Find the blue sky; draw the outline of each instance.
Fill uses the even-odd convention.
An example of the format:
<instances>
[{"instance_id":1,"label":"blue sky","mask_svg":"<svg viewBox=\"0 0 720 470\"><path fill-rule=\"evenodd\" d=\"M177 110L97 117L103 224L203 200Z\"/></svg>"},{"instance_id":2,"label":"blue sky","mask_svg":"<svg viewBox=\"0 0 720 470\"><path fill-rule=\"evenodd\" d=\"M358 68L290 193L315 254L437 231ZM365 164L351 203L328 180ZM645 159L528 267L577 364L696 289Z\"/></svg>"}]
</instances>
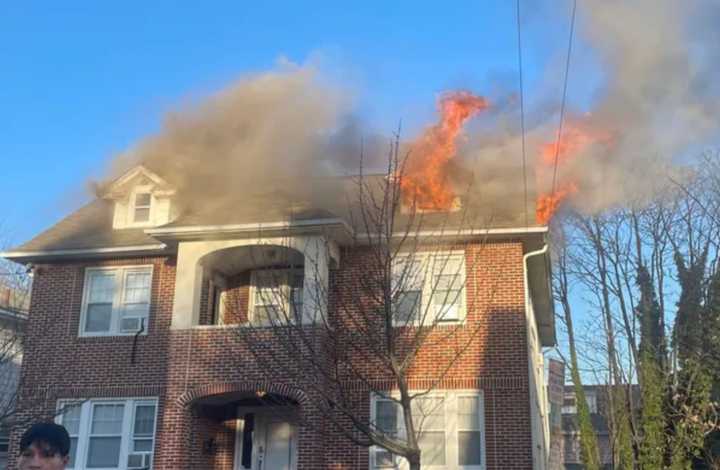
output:
<instances>
[{"instance_id":1,"label":"blue sky","mask_svg":"<svg viewBox=\"0 0 720 470\"><path fill-rule=\"evenodd\" d=\"M515 2L499 0L480 2L301 2L285 3L141 1L108 2L86 1L62 2L6 2L0 9L0 103L0 157L3 177L0 186L2 236L14 243L23 242L88 200L87 180L101 177L113 156L159 128L164 113L185 101L212 93L244 74L271 69L282 57L298 63L317 59L331 78L345 81L358 91L360 110L377 129L391 131L401 118L411 133L434 120L435 97L444 90L464 87L483 95L517 93L517 64ZM561 8L548 9L536 0L524 1L523 32L527 100L532 101L546 64L564 51L568 21Z\"/></svg>"}]
</instances>

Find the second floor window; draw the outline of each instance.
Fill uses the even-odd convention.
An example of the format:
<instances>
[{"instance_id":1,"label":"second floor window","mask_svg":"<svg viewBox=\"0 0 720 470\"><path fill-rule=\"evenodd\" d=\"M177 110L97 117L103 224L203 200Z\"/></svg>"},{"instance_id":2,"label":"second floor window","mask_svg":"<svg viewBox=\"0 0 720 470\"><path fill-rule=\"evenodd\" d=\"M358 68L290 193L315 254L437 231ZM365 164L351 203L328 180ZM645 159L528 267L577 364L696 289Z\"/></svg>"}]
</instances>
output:
<instances>
[{"instance_id":1,"label":"second floor window","mask_svg":"<svg viewBox=\"0 0 720 470\"><path fill-rule=\"evenodd\" d=\"M465 316L465 267L464 252L438 252L436 253L417 253L405 256L399 255L394 259L393 270L393 297L394 319L396 325L416 324L421 323L428 324L463 321Z\"/></svg>"},{"instance_id":2,"label":"second floor window","mask_svg":"<svg viewBox=\"0 0 720 470\"><path fill-rule=\"evenodd\" d=\"M141 330L147 331L147 321L149 312L152 270L152 266L133 266L131 267L103 268L90 268L86 269L80 331L82 336L94 336L128 334L134 334Z\"/></svg>"}]
</instances>

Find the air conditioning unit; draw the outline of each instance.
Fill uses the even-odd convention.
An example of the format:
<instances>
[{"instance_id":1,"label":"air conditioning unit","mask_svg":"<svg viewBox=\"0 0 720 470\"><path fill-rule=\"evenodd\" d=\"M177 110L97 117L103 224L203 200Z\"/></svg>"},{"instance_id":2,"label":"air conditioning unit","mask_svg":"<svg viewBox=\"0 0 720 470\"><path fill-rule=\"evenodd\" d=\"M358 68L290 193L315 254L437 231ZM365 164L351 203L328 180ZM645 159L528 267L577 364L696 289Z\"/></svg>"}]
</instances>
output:
<instances>
[{"instance_id":1,"label":"air conditioning unit","mask_svg":"<svg viewBox=\"0 0 720 470\"><path fill-rule=\"evenodd\" d=\"M124 333L133 333L139 331L141 327L141 323L142 319L141 317L128 317L121 319L120 330Z\"/></svg>"},{"instance_id":2,"label":"air conditioning unit","mask_svg":"<svg viewBox=\"0 0 720 470\"><path fill-rule=\"evenodd\" d=\"M128 469L150 470L151 466L152 458L152 453L132 453L128 455Z\"/></svg>"}]
</instances>

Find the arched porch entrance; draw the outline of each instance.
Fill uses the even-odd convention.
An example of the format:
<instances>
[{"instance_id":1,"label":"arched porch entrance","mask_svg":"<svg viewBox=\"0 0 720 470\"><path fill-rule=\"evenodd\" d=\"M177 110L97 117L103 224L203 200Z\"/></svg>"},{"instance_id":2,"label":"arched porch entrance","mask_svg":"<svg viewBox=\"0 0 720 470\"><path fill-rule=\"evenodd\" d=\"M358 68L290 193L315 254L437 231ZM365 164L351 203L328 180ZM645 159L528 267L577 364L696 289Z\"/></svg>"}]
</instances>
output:
<instances>
[{"instance_id":1,"label":"arched porch entrance","mask_svg":"<svg viewBox=\"0 0 720 470\"><path fill-rule=\"evenodd\" d=\"M298 468L298 425L300 418L302 396L289 387L270 384L222 384L199 388L183 395L181 400L192 409L196 424L196 436L202 440L202 456L197 458L197 464L209 469L258 470L293 470Z\"/></svg>"}]
</instances>

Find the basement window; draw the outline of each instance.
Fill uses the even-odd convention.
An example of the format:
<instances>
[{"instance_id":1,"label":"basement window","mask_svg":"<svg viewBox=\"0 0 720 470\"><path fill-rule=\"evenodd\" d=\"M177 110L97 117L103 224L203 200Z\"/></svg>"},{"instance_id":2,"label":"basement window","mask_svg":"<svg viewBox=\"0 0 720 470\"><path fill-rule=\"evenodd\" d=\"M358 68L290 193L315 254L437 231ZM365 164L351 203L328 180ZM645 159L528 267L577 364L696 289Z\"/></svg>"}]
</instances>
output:
<instances>
[{"instance_id":1,"label":"basement window","mask_svg":"<svg viewBox=\"0 0 720 470\"><path fill-rule=\"evenodd\" d=\"M132 335L140 331L147 332L147 326L150 303L152 266L126 266L109 268L87 268L85 274L84 289L80 325L80 336L86 336Z\"/></svg>"}]
</instances>

